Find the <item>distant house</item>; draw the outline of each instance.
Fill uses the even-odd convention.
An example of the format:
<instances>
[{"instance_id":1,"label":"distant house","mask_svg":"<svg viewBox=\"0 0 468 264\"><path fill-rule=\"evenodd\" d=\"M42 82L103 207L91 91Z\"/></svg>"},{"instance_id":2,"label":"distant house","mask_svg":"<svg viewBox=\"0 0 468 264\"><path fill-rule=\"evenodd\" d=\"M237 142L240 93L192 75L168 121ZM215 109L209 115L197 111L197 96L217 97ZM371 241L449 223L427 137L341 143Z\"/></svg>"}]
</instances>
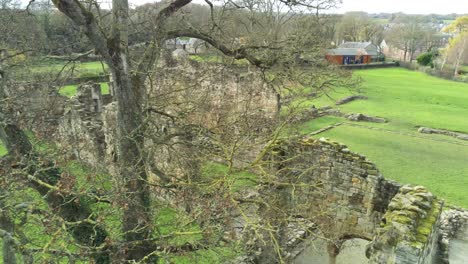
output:
<instances>
[{"instance_id":1,"label":"distant house","mask_svg":"<svg viewBox=\"0 0 468 264\"><path fill-rule=\"evenodd\" d=\"M166 48L173 50L181 49L186 51L191 54L196 54L205 52L207 46L205 42L199 39L193 38L181 39L183 38L174 38L176 39L171 39L166 41Z\"/></svg>"},{"instance_id":2,"label":"distant house","mask_svg":"<svg viewBox=\"0 0 468 264\"><path fill-rule=\"evenodd\" d=\"M370 63L377 60L379 54L378 47L370 42L346 42L338 46L339 47L335 49L331 49L327 51L326 59L331 63L340 65L357 64L365 64Z\"/></svg>"},{"instance_id":3,"label":"distant house","mask_svg":"<svg viewBox=\"0 0 468 264\"><path fill-rule=\"evenodd\" d=\"M170 49L176 50L177 49L184 49L185 51L187 44L188 46L189 40L189 39L176 38L174 39L170 39L166 41L166 47Z\"/></svg>"}]
</instances>

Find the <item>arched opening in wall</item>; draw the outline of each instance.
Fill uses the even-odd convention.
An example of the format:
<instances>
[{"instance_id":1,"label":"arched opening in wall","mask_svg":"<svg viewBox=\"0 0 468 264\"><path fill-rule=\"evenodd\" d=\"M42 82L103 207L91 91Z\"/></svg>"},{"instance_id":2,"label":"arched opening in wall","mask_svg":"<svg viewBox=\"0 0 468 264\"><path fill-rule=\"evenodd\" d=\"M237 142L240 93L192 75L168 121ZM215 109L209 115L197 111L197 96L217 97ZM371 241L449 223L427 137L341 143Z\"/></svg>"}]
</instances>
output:
<instances>
[{"instance_id":1,"label":"arched opening in wall","mask_svg":"<svg viewBox=\"0 0 468 264\"><path fill-rule=\"evenodd\" d=\"M459 228L455 238L451 239L449 245L449 263L452 264L466 264L468 260L468 222L465 223Z\"/></svg>"},{"instance_id":2,"label":"arched opening in wall","mask_svg":"<svg viewBox=\"0 0 468 264\"><path fill-rule=\"evenodd\" d=\"M366 256L366 246L370 243L371 239L367 237L359 235L351 235L347 234L342 236L337 240L338 242L332 243L326 239L314 237L305 242L306 244L301 252L294 258L293 263L296 264L308 264L312 263L329 264L347 264L351 263L355 264L368 263L368 260Z\"/></svg>"}]
</instances>

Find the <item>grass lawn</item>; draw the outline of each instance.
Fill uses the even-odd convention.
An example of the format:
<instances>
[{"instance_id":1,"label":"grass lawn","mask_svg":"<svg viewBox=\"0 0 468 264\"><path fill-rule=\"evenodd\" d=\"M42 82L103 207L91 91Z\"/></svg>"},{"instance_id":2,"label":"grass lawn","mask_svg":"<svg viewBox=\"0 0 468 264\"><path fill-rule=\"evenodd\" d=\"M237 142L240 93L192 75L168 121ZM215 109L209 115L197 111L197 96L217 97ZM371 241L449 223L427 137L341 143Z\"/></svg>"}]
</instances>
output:
<instances>
[{"instance_id":1,"label":"grass lawn","mask_svg":"<svg viewBox=\"0 0 468 264\"><path fill-rule=\"evenodd\" d=\"M77 94L77 85L66 85L68 86L63 86L59 91L60 94L64 96L71 97ZM104 83L100 83L101 87L101 90L102 94L109 94L109 87L107 82L102 82Z\"/></svg>"},{"instance_id":2,"label":"grass lawn","mask_svg":"<svg viewBox=\"0 0 468 264\"><path fill-rule=\"evenodd\" d=\"M78 72L97 72L102 73L108 68L106 64L99 62L101 61L89 62L82 62L68 63L68 65L66 61L54 61L46 60L48 61L43 61L36 63L29 68L30 71L39 73L48 72L58 72L64 68L64 71L72 70L73 69Z\"/></svg>"},{"instance_id":3,"label":"grass lawn","mask_svg":"<svg viewBox=\"0 0 468 264\"><path fill-rule=\"evenodd\" d=\"M450 204L458 206L468 207L468 142L440 135L425 135L417 133L417 126L423 126L468 132L468 84L449 81L429 76L423 73L399 68L356 71L355 74L363 78L362 93L370 99L357 101L338 107L344 112L358 112L374 116L386 117L390 122L386 124L357 123L364 126L354 126L346 124L316 136L327 137L346 144L354 151L365 155L378 166L385 177L401 182L427 186L433 192L443 198ZM325 117L320 119L307 122L300 127L301 133L308 133L328 125L347 121L341 118L333 117ZM321 98L307 104L313 104L317 106L334 105L334 101L327 98ZM353 93L349 91L332 93L333 100L338 99Z\"/></svg>"},{"instance_id":4,"label":"grass lawn","mask_svg":"<svg viewBox=\"0 0 468 264\"><path fill-rule=\"evenodd\" d=\"M7 151L5 147L2 143L1 141L0 143L0 157L6 155L7 153Z\"/></svg>"},{"instance_id":5,"label":"grass lawn","mask_svg":"<svg viewBox=\"0 0 468 264\"><path fill-rule=\"evenodd\" d=\"M381 25L383 24L387 24L389 23L389 19L383 18L373 18L372 21L376 23Z\"/></svg>"},{"instance_id":6,"label":"grass lawn","mask_svg":"<svg viewBox=\"0 0 468 264\"><path fill-rule=\"evenodd\" d=\"M40 58L42 59L36 59L31 62L25 67L20 67L15 70L16 78L23 80L35 81L46 76L50 78L81 78L98 77L107 73L108 66L100 61L88 62L70 62L59 60ZM61 76L58 76L59 72Z\"/></svg>"}]
</instances>

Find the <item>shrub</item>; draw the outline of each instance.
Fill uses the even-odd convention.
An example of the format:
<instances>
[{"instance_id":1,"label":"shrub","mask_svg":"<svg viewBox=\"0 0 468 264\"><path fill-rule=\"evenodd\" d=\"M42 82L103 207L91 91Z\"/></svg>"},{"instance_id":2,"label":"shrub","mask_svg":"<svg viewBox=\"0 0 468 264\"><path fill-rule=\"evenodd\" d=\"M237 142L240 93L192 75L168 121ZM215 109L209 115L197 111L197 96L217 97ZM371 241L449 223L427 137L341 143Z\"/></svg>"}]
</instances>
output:
<instances>
[{"instance_id":1,"label":"shrub","mask_svg":"<svg viewBox=\"0 0 468 264\"><path fill-rule=\"evenodd\" d=\"M417 60L418 64L424 66L430 66L432 69L434 66L433 61L437 54L436 52L427 52L419 55L416 60Z\"/></svg>"}]
</instances>

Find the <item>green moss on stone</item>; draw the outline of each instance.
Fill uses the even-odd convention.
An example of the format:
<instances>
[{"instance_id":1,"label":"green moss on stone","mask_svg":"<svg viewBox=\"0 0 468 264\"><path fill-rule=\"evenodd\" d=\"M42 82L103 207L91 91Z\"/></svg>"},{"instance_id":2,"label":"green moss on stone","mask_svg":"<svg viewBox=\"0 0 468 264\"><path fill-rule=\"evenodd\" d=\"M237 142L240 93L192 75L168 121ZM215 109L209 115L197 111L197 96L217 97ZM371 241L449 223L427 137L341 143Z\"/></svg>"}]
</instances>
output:
<instances>
[{"instance_id":1,"label":"green moss on stone","mask_svg":"<svg viewBox=\"0 0 468 264\"><path fill-rule=\"evenodd\" d=\"M416 229L415 241L424 244L428 242L429 237L432 232L433 227L435 223L436 223L438 219L440 214L441 208L439 201L436 198L432 203L432 207L427 216L419 221L417 231Z\"/></svg>"}]
</instances>

